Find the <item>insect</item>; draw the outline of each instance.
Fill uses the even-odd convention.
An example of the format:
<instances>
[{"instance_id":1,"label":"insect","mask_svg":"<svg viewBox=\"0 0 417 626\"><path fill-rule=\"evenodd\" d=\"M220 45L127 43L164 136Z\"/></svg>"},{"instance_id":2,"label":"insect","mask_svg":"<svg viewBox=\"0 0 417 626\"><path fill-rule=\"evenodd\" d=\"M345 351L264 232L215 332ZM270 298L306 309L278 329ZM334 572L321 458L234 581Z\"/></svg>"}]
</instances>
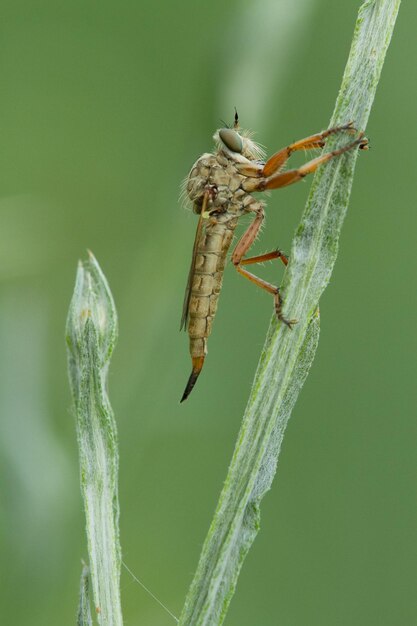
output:
<instances>
[{"instance_id":1,"label":"insect","mask_svg":"<svg viewBox=\"0 0 417 626\"><path fill-rule=\"evenodd\" d=\"M181 399L182 403L190 394L202 369L207 351L207 343L216 311L228 251L231 245L240 216L252 214L254 219L237 243L231 256L231 260L238 273L272 295L277 318L291 329L296 320L286 318L283 313L279 288L249 272L246 266L278 258L286 265L289 259L279 250L252 257L244 257L256 239L264 220L265 202L255 197L252 193L280 188L297 182L326 162L356 147L366 150L368 143L361 132L357 138L339 149L331 151L309 161L297 169L282 171L291 154L299 150L324 148L328 136L344 132L358 134L352 123L335 127L295 142L278 151L265 162L262 149L250 137L250 133L240 129L238 115L236 110L233 128L229 127L220 128L214 135L215 149L212 153L203 154L193 166L185 182L185 190L193 205L193 210L199 217L183 307L181 328L188 329L192 371Z\"/></svg>"}]
</instances>

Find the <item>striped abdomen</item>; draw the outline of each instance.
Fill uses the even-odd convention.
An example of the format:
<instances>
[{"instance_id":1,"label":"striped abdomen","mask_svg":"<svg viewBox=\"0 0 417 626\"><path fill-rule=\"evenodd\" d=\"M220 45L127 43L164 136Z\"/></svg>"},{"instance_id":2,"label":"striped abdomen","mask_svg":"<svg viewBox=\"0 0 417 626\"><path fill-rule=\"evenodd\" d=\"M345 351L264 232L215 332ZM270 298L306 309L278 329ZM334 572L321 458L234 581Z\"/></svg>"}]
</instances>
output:
<instances>
[{"instance_id":1,"label":"striped abdomen","mask_svg":"<svg viewBox=\"0 0 417 626\"><path fill-rule=\"evenodd\" d=\"M193 369L185 391L181 401L185 400L191 391L203 366L205 356L207 352L207 340L211 332L212 322L216 312L218 299L221 288L227 253L232 241L238 218L234 217L226 221L218 221L210 217L203 231L196 250L195 262L191 285L191 291L188 311L189 315L188 331L190 340L190 352L192 360Z\"/></svg>"}]
</instances>

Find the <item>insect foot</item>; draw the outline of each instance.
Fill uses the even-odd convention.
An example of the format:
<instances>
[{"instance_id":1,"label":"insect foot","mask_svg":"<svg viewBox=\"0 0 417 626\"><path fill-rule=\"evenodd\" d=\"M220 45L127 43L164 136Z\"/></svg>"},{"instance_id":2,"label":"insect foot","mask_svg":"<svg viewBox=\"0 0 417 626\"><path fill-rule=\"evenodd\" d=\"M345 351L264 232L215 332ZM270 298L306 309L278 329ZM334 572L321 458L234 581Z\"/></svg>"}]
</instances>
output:
<instances>
[{"instance_id":1,"label":"insect foot","mask_svg":"<svg viewBox=\"0 0 417 626\"><path fill-rule=\"evenodd\" d=\"M365 137L360 137L359 148L361 150L368 150L370 149L369 140Z\"/></svg>"},{"instance_id":2,"label":"insect foot","mask_svg":"<svg viewBox=\"0 0 417 626\"><path fill-rule=\"evenodd\" d=\"M280 258L284 265L287 266L289 262L289 256L282 251L277 247L275 251L277 258Z\"/></svg>"},{"instance_id":3,"label":"insect foot","mask_svg":"<svg viewBox=\"0 0 417 626\"><path fill-rule=\"evenodd\" d=\"M283 322L291 331L294 324L295 325L299 321L295 319L287 320L284 316L282 312L282 304L283 304L279 288L276 288L276 291L274 295L275 312L279 321Z\"/></svg>"},{"instance_id":4,"label":"insect foot","mask_svg":"<svg viewBox=\"0 0 417 626\"><path fill-rule=\"evenodd\" d=\"M292 330L293 326L298 323L298 320L294 319L288 320L281 315L277 318L282 322L291 330Z\"/></svg>"}]
</instances>

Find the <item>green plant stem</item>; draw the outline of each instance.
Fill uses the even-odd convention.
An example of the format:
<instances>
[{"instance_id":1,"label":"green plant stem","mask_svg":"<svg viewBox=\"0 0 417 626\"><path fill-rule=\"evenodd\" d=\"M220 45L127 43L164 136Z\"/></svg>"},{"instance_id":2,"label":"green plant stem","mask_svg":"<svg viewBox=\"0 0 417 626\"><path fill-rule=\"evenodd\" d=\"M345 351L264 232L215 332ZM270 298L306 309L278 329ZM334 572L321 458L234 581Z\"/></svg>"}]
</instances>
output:
<instances>
[{"instance_id":1,"label":"green plant stem","mask_svg":"<svg viewBox=\"0 0 417 626\"><path fill-rule=\"evenodd\" d=\"M217 626L222 623L235 588L243 561L259 529L260 501L271 485L276 469L280 448L288 419L313 360L319 336L318 302L329 281L336 258L339 238L349 199L357 151L351 151L320 168L315 175L306 208L292 244L291 259L284 281L283 294L287 316L298 318L299 322L291 332L273 319L268 332L230 467L179 622L180 626ZM330 127L352 121L359 130L365 129L401 0L368 0L360 7L350 53ZM342 146L343 138L334 136L326 146L325 151Z\"/></svg>"},{"instance_id":2,"label":"green plant stem","mask_svg":"<svg viewBox=\"0 0 417 626\"><path fill-rule=\"evenodd\" d=\"M118 459L116 424L107 394L107 377L109 362L117 337L117 316L112 296L106 280L95 258L90 254L89 259L79 265L73 297L70 305L67 323L67 335L69 374L76 416L80 464L81 488L84 501L89 558L95 613L98 623L104 626L122 626L122 618L120 598L120 580L121 552L119 540L119 511L117 487ZM84 614L88 622L88 613L84 606ZM86 601L82 597L79 604Z\"/></svg>"}]
</instances>

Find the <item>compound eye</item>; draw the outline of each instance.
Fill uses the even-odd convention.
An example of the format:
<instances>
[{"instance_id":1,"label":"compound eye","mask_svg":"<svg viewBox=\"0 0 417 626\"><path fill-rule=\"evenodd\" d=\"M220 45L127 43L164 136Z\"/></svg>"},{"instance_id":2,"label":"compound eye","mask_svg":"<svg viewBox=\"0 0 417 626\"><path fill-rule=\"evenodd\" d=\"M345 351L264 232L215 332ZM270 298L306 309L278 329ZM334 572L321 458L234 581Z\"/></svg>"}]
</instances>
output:
<instances>
[{"instance_id":1,"label":"compound eye","mask_svg":"<svg viewBox=\"0 0 417 626\"><path fill-rule=\"evenodd\" d=\"M241 136L234 130L227 128L223 128L219 130L219 136L221 140L227 148L233 152L241 153L243 149L243 142Z\"/></svg>"}]
</instances>

